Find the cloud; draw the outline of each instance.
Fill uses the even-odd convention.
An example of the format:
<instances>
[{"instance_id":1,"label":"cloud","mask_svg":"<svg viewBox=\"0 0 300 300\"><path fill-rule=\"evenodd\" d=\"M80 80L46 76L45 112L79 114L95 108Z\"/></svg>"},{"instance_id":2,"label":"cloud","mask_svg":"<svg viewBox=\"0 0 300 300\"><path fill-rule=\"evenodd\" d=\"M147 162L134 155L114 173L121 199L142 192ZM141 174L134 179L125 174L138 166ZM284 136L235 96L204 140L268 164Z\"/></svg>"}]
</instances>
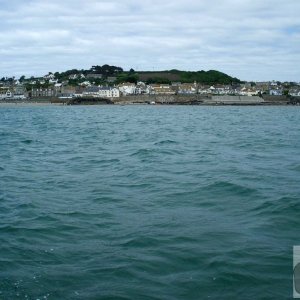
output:
<instances>
[{"instance_id":1,"label":"cloud","mask_svg":"<svg viewBox=\"0 0 300 300\"><path fill-rule=\"evenodd\" d=\"M70 68L88 68L93 65L106 63L120 66L126 69L132 67L139 70L184 69L188 70L215 69L245 80L283 80L300 81L300 20L298 16L300 9L300 1L288 0L284 2L276 0L245 0L241 1L235 0L177 0L169 1L147 0L142 1L132 0L113 0L109 1L95 0L80 1L76 0L28 1L14 0L8 1L0 0L0 76L42 75L50 71L61 71Z\"/></svg>"}]
</instances>

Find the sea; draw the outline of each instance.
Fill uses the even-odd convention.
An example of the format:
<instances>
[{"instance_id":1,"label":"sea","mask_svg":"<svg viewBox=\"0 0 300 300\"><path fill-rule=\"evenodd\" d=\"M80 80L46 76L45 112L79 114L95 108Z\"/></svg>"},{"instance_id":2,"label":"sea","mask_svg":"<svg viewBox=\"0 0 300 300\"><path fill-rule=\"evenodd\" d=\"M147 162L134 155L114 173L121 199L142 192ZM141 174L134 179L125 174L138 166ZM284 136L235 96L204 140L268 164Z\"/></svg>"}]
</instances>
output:
<instances>
[{"instance_id":1,"label":"sea","mask_svg":"<svg viewBox=\"0 0 300 300\"><path fill-rule=\"evenodd\" d=\"M290 106L251 107L227 106L161 106L157 105L97 106L36 106L8 105L0 107L0 299L150 299L291 299L293 295L293 246L300 245L300 107Z\"/></svg>"}]
</instances>

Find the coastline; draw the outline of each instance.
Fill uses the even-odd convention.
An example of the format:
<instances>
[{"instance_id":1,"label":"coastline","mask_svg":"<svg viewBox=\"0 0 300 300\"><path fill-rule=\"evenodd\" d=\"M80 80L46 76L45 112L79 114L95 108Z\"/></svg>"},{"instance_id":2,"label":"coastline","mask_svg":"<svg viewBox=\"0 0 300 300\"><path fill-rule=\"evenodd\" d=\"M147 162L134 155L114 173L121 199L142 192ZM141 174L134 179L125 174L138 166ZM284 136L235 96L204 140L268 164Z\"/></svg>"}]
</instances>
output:
<instances>
[{"instance_id":1,"label":"coastline","mask_svg":"<svg viewBox=\"0 0 300 300\"><path fill-rule=\"evenodd\" d=\"M0 101L0 107L15 106L46 106L53 105L57 106L92 105L116 105L120 106L129 105L184 105L207 106L300 106L300 97L295 97L267 96L262 98L257 96L217 96L205 96L195 94L197 95L141 95L123 96L116 98L74 98L68 99L52 98L33 98L26 100L4 100Z\"/></svg>"}]
</instances>

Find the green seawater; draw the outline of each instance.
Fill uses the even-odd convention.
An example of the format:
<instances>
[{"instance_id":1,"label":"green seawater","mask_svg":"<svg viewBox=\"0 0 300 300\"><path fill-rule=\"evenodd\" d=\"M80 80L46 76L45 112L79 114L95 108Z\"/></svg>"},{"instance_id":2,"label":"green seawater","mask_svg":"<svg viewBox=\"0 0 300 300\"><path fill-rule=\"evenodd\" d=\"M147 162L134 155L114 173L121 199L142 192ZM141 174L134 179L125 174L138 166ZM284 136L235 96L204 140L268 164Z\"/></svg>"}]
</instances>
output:
<instances>
[{"instance_id":1,"label":"green seawater","mask_svg":"<svg viewBox=\"0 0 300 300\"><path fill-rule=\"evenodd\" d=\"M0 107L0 299L225 299L292 299L293 245L300 245L300 107L232 107L164 106L22 107Z\"/></svg>"}]
</instances>

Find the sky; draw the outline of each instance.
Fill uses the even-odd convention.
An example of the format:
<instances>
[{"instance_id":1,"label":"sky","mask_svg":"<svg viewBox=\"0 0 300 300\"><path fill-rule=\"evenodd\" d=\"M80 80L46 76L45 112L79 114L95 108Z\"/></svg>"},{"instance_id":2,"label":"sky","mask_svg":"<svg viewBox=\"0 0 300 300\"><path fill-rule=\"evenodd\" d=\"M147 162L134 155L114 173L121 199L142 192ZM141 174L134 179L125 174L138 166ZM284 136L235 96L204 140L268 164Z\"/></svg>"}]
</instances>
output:
<instances>
[{"instance_id":1,"label":"sky","mask_svg":"<svg viewBox=\"0 0 300 300\"><path fill-rule=\"evenodd\" d=\"M138 71L145 70L166 70L170 69L191 70L218 70L243 80L264 81L268 80L291 81L300 82L300 0L174 0L170 1L154 0L80 0L0 0L0 76L39 76L52 72L73 69L88 69L93 65L109 64L119 66L126 70L132 68Z\"/></svg>"}]
</instances>

